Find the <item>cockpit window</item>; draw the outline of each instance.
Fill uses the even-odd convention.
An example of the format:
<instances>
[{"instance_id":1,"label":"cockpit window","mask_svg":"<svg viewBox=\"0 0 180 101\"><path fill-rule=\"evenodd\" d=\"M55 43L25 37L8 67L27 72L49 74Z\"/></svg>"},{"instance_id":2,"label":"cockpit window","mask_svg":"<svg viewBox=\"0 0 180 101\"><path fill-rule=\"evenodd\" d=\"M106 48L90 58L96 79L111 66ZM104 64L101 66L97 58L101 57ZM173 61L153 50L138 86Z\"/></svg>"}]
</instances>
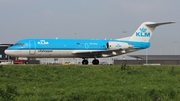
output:
<instances>
[{"instance_id":1,"label":"cockpit window","mask_svg":"<svg viewBox=\"0 0 180 101\"><path fill-rule=\"evenodd\" d=\"M24 43L17 43L15 44L13 45L15 46L24 46Z\"/></svg>"}]
</instances>

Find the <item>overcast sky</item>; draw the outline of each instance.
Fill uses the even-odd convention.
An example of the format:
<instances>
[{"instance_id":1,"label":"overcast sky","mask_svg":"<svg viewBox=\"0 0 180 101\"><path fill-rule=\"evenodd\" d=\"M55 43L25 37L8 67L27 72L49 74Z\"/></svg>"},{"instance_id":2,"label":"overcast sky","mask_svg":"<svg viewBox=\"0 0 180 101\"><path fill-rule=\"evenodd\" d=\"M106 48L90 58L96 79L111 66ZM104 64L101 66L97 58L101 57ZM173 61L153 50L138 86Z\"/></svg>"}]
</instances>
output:
<instances>
[{"instance_id":1,"label":"overcast sky","mask_svg":"<svg viewBox=\"0 0 180 101\"><path fill-rule=\"evenodd\" d=\"M180 19L180 0L0 0L0 43L14 43L20 39L29 38L54 38L58 37L60 38L64 38L103 39L105 38L112 39L120 38L132 35L142 22L148 21L159 22L170 21L174 21L178 23L166 25L160 26L156 28L154 33L150 40L151 42L151 46L148 50L148 54L153 54L160 55L158 54L167 55L172 54L172 55L176 54L180 55ZM145 55L145 50L137 52L130 54L140 54ZM124 30L127 33L123 33Z\"/></svg>"}]
</instances>

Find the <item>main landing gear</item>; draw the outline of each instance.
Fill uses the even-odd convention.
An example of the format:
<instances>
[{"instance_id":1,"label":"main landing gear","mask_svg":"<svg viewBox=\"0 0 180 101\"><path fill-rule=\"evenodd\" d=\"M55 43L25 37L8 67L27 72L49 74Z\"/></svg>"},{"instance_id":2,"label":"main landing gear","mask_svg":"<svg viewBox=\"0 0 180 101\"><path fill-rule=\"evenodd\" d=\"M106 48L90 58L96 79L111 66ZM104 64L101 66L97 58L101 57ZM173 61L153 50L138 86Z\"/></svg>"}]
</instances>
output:
<instances>
[{"instance_id":1,"label":"main landing gear","mask_svg":"<svg viewBox=\"0 0 180 101\"><path fill-rule=\"evenodd\" d=\"M93 65L98 65L99 64L99 60L98 59L94 59L92 62ZM88 60L84 59L83 58L82 64L84 65L88 65Z\"/></svg>"},{"instance_id":2,"label":"main landing gear","mask_svg":"<svg viewBox=\"0 0 180 101\"><path fill-rule=\"evenodd\" d=\"M93 65L98 65L99 64L99 60L98 59L94 59L92 62Z\"/></svg>"},{"instance_id":3,"label":"main landing gear","mask_svg":"<svg viewBox=\"0 0 180 101\"><path fill-rule=\"evenodd\" d=\"M83 65L88 65L88 60L85 60L85 58L82 62Z\"/></svg>"}]
</instances>

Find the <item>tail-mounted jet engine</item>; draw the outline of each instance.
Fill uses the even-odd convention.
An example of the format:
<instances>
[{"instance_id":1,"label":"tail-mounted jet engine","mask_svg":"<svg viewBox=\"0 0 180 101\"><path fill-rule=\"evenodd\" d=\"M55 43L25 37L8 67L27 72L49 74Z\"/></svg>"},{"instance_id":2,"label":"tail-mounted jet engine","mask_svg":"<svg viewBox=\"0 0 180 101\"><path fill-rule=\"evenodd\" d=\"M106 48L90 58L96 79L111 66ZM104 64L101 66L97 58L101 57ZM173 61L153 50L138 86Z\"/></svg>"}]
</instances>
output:
<instances>
[{"instance_id":1,"label":"tail-mounted jet engine","mask_svg":"<svg viewBox=\"0 0 180 101\"><path fill-rule=\"evenodd\" d=\"M122 49L123 50L128 48L132 48L132 45L127 44L129 43L121 42L109 42L106 44L107 50L111 50Z\"/></svg>"}]
</instances>

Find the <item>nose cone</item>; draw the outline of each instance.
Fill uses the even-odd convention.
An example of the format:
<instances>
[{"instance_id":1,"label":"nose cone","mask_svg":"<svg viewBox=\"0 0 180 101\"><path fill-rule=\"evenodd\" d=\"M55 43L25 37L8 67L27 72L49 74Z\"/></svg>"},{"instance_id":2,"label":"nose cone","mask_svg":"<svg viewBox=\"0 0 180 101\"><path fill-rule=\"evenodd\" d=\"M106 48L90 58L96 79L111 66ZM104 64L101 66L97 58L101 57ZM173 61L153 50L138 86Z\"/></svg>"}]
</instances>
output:
<instances>
[{"instance_id":1,"label":"nose cone","mask_svg":"<svg viewBox=\"0 0 180 101\"><path fill-rule=\"evenodd\" d=\"M12 56L16 56L17 53L19 53L19 51L17 52L10 47L11 48L8 48L3 52L7 55Z\"/></svg>"},{"instance_id":2,"label":"nose cone","mask_svg":"<svg viewBox=\"0 0 180 101\"><path fill-rule=\"evenodd\" d=\"M4 51L5 54L11 56L12 55L12 51L7 49Z\"/></svg>"},{"instance_id":3,"label":"nose cone","mask_svg":"<svg viewBox=\"0 0 180 101\"><path fill-rule=\"evenodd\" d=\"M9 50L9 48L5 50L4 53L9 56L12 56L17 57L21 56L21 50L15 50L11 48Z\"/></svg>"}]
</instances>

